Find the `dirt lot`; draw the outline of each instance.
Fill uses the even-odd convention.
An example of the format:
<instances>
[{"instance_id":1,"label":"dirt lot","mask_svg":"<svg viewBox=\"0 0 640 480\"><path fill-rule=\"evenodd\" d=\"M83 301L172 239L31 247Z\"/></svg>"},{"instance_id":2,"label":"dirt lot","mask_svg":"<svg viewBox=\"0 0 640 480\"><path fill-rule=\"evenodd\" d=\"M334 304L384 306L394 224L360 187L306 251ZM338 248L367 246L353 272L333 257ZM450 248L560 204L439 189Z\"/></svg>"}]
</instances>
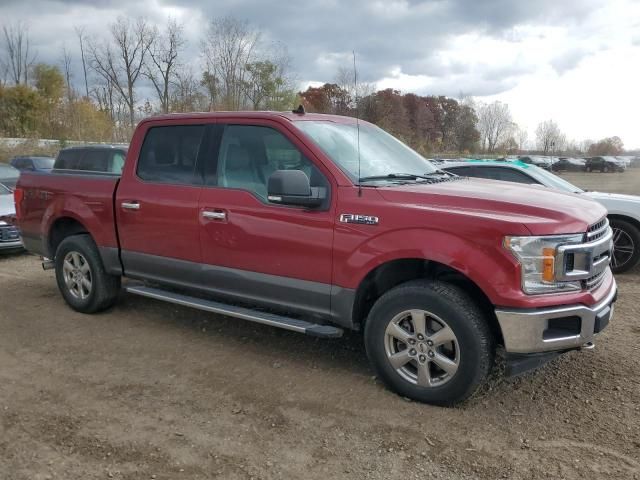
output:
<instances>
[{"instance_id":1,"label":"dirt lot","mask_svg":"<svg viewBox=\"0 0 640 480\"><path fill-rule=\"evenodd\" d=\"M77 479L249 479L338 478L545 479L640 478L640 271L619 277L620 293L615 319L592 351L570 353L532 374L509 380L496 373L481 393L459 408L445 409L409 402L385 390L368 367L359 335L350 335L338 340L321 340L126 295L112 311L93 316L78 315L65 306L57 291L52 272L42 272L36 256L0 256L0 480ZM630 193L640 193L640 169L632 174L574 174L566 176L586 188L604 189L603 181Z\"/></svg>"}]
</instances>

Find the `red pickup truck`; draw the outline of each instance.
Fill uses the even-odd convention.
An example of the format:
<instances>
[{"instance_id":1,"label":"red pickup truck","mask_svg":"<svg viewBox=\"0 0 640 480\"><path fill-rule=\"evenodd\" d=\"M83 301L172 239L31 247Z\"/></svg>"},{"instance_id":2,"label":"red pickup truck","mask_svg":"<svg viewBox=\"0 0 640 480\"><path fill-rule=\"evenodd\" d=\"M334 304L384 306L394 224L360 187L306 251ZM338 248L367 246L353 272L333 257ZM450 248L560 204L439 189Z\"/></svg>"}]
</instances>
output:
<instances>
[{"instance_id":1,"label":"red pickup truck","mask_svg":"<svg viewBox=\"0 0 640 480\"><path fill-rule=\"evenodd\" d=\"M374 125L349 118L319 114L255 112L162 115L142 121L135 131L121 174L54 169L51 173L23 172L15 192L16 213L26 248L45 257L44 267L55 268L58 286L66 302L77 311L91 313L108 308L117 300L125 276L127 292L322 337L336 337L346 329L363 331L366 352L377 373L391 389L406 397L445 406L461 401L473 393L489 373L497 346L505 349L509 373L519 373L569 350L592 347L594 338L611 320L617 288L609 267L612 239L604 208L588 198L520 185L460 177L442 171L399 141Z\"/></svg>"}]
</instances>

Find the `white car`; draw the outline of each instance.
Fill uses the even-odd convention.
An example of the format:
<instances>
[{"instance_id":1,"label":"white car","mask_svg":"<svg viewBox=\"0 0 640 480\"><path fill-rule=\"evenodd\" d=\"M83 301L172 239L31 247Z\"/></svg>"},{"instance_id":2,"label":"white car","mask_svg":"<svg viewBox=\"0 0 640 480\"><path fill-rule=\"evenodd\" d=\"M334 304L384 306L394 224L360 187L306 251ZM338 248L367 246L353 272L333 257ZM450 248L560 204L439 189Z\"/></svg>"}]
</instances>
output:
<instances>
[{"instance_id":1,"label":"white car","mask_svg":"<svg viewBox=\"0 0 640 480\"><path fill-rule=\"evenodd\" d=\"M17 228L10 224L9 220L15 215L15 211L13 195L12 191L6 186L0 182L0 252L19 249L22 249L22 242Z\"/></svg>"},{"instance_id":2,"label":"white car","mask_svg":"<svg viewBox=\"0 0 640 480\"><path fill-rule=\"evenodd\" d=\"M611 267L614 273L626 272L640 263L640 196L595 192L587 192L548 171L531 164L524 163L520 161L470 161L468 162L447 162L439 166L441 169L458 175L472 177L539 185L588 196L600 203L608 210L608 218L614 234L614 250L611 261Z\"/></svg>"}]
</instances>

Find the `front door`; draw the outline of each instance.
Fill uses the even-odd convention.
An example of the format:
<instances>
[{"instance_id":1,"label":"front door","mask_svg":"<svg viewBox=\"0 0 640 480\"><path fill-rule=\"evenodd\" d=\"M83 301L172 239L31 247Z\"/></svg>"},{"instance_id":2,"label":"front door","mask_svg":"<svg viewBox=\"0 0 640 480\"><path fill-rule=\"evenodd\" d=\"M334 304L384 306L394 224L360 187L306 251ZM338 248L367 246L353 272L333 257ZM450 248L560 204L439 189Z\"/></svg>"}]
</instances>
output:
<instances>
[{"instance_id":1,"label":"front door","mask_svg":"<svg viewBox=\"0 0 640 480\"><path fill-rule=\"evenodd\" d=\"M217 160L205 167L205 185L200 196L199 209L200 236L203 266L203 283L211 290L255 302L297 311L325 316L329 314L330 308L334 205L331 201L330 176L311 160L312 154L293 136L277 124L265 120L242 124L217 124L218 152ZM328 198L324 207L313 210L270 204L267 199L267 181L272 172L281 169L296 169L304 171L309 177L312 185L327 188Z\"/></svg>"},{"instance_id":2,"label":"front door","mask_svg":"<svg viewBox=\"0 0 640 480\"><path fill-rule=\"evenodd\" d=\"M199 208L198 203L202 185L202 177L197 170L198 155L204 151L206 125L167 125L164 121L162 126L151 126L146 132L137 162L125 164L125 172L117 189L115 206L122 261L126 276L150 279L175 285L194 287L199 284L199 270L201 261L198 214Z\"/></svg>"}]
</instances>

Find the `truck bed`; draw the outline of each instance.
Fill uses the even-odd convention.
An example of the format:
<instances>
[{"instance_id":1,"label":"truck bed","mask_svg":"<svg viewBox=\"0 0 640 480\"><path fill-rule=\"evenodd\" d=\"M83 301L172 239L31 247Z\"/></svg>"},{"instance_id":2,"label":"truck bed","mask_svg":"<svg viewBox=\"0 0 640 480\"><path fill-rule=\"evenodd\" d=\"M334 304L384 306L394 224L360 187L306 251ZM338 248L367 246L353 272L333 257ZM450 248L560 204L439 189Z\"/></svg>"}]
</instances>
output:
<instances>
[{"instance_id":1,"label":"truck bed","mask_svg":"<svg viewBox=\"0 0 640 480\"><path fill-rule=\"evenodd\" d=\"M16 188L22 190L22 200L17 207L23 213L20 224L23 241L26 249L52 259L54 252L50 251L51 242L55 239L55 222L76 221L93 233L95 242L101 246L117 248L118 242L114 214L114 195L120 178L119 175L56 170L49 172L22 172Z\"/></svg>"}]
</instances>

